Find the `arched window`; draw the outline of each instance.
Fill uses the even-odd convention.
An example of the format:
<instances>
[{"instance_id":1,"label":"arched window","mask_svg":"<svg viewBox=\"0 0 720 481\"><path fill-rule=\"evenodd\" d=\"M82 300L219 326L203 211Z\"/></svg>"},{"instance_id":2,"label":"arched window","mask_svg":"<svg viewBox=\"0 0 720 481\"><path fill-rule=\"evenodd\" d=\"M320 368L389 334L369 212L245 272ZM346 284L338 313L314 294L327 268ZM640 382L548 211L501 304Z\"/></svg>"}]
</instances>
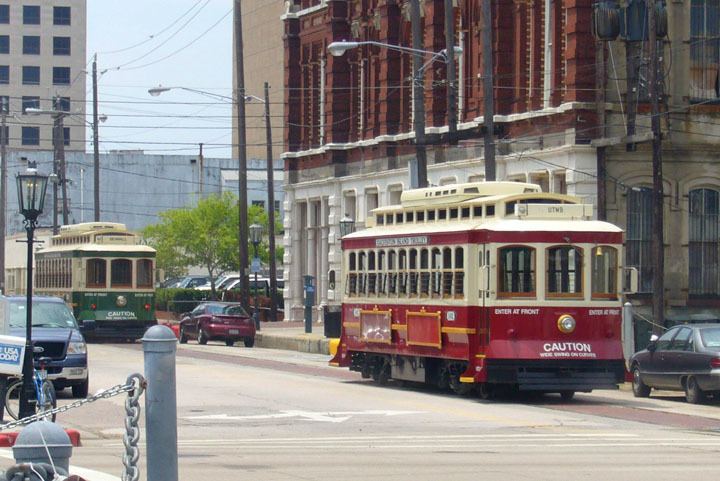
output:
<instances>
[{"instance_id":1,"label":"arched window","mask_svg":"<svg viewBox=\"0 0 720 481\"><path fill-rule=\"evenodd\" d=\"M92 259L88 259L86 265L86 287L101 288L106 288L106 260L94 258Z\"/></svg>"},{"instance_id":2,"label":"arched window","mask_svg":"<svg viewBox=\"0 0 720 481\"><path fill-rule=\"evenodd\" d=\"M535 263L535 249L523 246L508 246L500 249L498 253L498 270L499 276L498 297L534 297L536 294Z\"/></svg>"},{"instance_id":3,"label":"arched window","mask_svg":"<svg viewBox=\"0 0 720 481\"><path fill-rule=\"evenodd\" d=\"M143 287L153 287L153 263L151 259L141 259L137 261L137 275L136 284L138 288Z\"/></svg>"},{"instance_id":4,"label":"arched window","mask_svg":"<svg viewBox=\"0 0 720 481\"><path fill-rule=\"evenodd\" d=\"M128 259L115 259L111 261L111 287L132 287L132 262Z\"/></svg>"},{"instance_id":5,"label":"arched window","mask_svg":"<svg viewBox=\"0 0 720 481\"><path fill-rule=\"evenodd\" d=\"M718 266L720 259L720 192L703 188L690 191L689 196L689 296L714 297L720 295L720 270Z\"/></svg>"},{"instance_id":6,"label":"arched window","mask_svg":"<svg viewBox=\"0 0 720 481\"><path fill-rule=\"evenodd\" d=\"M592 285L592 299L617 299L618 252L615 248L607 246L598 246L592 249L591 262L592 269L591 273Z\"/></svg>"},{"instance_id":7,"label":"arched window","mask_svg":"<svg viewBox=\"0 0 720 481\"><path fill-rule=\"evenodd\" d=\"M357 292L357 272L356 253L350 252L348 258L348 272L347 276L346 293L350 296L354 296Z\"/></svg>"},{"instance_id":8,"label":"arched window","mask_svg":"<svg viewBox=\"0 0 720 481\"><path fill-rule=\"evenodd\" d=\"M644 187L629 189L627 196L627 219L626 246L627 266L637 267L639 275L638 292L648 293L652 291L653 266L652 257L652 232L653 227L652 218L652 189Z\"/></svg>"},{"instance_id":9,"label":"arched window","mask_svg":"<svg viewBox=\"0 0 720 481\"><path fill-rule=\"evenodd\" d=\"M581 249L571 246L555 246L547 249L547 293L548 297L582 297L583 272L582 269L583 261Z\"/></svg>"}]
</instances>

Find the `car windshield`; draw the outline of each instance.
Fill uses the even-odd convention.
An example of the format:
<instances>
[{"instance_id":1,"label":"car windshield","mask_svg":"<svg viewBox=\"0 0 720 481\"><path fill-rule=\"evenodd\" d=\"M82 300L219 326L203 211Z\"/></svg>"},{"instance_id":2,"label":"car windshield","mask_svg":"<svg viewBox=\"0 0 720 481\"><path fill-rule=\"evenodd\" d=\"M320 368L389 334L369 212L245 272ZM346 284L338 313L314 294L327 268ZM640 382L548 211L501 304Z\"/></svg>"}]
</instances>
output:
<instances>
[{"instance_id":1,"label":"car windshield","mask_svg":"<svg viewBox=\"0 0 720 481\"><path fill-rule=\"evenodd\" d=\"M56 302L33 301L32 306L32 325L36 327L65 328L77 328L77 324L73 315L66 305L62 303ZM27 318L26 301L11 301L9 307L10 312L9 321L11 327L25 327Z\"/></svg>"},{"instance_id":2,"label":"car windshield","mask_svg":"<svg viewBox=\"0 0 720 481\"><path fill-rule=\"evenodd\" d=\"M207 307L207 312L211 314L229 315L240 316L247 316L247 314L241 305L235 305L213 304L209 304Z\"/></svg>"},{"instance_id":3,"label":"car windshield","mask_svg":"<svg viewBox=\"0 0 720 481\"><path fill-rule=\"evenodd\" d=\"M720 350L720 327L713 327L709 328L704 328L700 330L700 333L704 346L710 349Z\"/></svg>"}]
</instances>

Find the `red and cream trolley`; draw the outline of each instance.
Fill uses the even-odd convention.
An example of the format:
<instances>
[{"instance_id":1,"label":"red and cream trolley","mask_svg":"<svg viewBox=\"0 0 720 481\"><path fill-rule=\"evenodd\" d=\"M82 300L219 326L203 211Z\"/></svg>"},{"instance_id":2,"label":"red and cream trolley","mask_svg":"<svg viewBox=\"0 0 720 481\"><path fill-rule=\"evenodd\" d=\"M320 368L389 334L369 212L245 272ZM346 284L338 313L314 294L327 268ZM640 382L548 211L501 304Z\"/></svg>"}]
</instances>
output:
<instances>
[{"instance_id":1,"label":"red and cream trolley","mask_svg":"<svg viewBox=\"0 0 720 481\"><path fill-rule=\"evenodd\" d=\"M426 383L464 393L476 386L483 397L492 396L500 386L522 391L559 392L568 400L576 392L615 387L625 379L621 332L623 233L617 226L592 219L592 208L575 197L541 192L537 185L511 182L488 182L426 188L403 192L400 205L374 209L365 229L342 238L344 287L342 310L342 335L332 365L348 367L380 382L394 379Z\"/></svg>"}]
</instances>

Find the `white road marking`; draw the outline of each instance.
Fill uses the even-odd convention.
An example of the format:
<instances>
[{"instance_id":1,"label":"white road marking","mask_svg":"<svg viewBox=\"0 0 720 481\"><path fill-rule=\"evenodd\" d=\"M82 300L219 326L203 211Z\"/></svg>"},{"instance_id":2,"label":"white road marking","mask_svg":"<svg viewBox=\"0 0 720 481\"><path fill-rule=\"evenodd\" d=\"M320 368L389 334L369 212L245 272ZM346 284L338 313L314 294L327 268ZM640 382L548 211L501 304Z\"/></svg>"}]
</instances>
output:
<instances>
[{"instance_id":1,"label":"white road marking","mask_svg":"<svg viewBox=\"0 0 720 481\"><path fill-rule=\"evenodd\" d=\"M69 467L70 474L76 474L86 479L94 481L120 481L121 478L109 474L94 470L71 465ZM14 458L11 449L0 449L0 457L13 460Z\"/></svg>"},{"instance_id":2,"label":"white road marking","mask_svg":"<svg viewBox=\"0 0 720 481\"><path fill-rule=\"evenodd\" d=\"M238 416L226 414L205 415L199 416L189 416L182 418L190 420L217 421L233 421L256 420L274 419L291 418L299 418L304 420L321 422L338 423L344 422L354 416L362 415L392 416L418 414L422 414L422 411L396 411L378 410L356 411L326 412L318 412L293 410L273 414Z\"/></svg>"}]
</instances>

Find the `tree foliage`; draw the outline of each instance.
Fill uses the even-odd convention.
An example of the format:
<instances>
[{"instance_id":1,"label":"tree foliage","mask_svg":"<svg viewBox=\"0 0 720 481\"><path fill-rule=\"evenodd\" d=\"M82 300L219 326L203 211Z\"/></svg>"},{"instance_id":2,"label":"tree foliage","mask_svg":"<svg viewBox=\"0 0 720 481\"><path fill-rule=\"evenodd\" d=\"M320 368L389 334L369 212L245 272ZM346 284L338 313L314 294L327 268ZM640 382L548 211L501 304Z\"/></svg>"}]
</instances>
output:
<instances>
[{"instance_id":1,"label":"tree foliage","mask_svg":"<svg viewBox=\"0 0 720 481\"><path fill-rule=\"evenodd\" d=\"M167 270L174 270L178 266L200 266L206 269L212 280L227 271L237 270L238 262L238 226L237 203L235 196L229 193L218 196L210 196L199 201L196 207L191 209L174 209L160 213L160 223L144 228L144 236L157 251L158 266Z\"/></svg>"}]
</instances>

